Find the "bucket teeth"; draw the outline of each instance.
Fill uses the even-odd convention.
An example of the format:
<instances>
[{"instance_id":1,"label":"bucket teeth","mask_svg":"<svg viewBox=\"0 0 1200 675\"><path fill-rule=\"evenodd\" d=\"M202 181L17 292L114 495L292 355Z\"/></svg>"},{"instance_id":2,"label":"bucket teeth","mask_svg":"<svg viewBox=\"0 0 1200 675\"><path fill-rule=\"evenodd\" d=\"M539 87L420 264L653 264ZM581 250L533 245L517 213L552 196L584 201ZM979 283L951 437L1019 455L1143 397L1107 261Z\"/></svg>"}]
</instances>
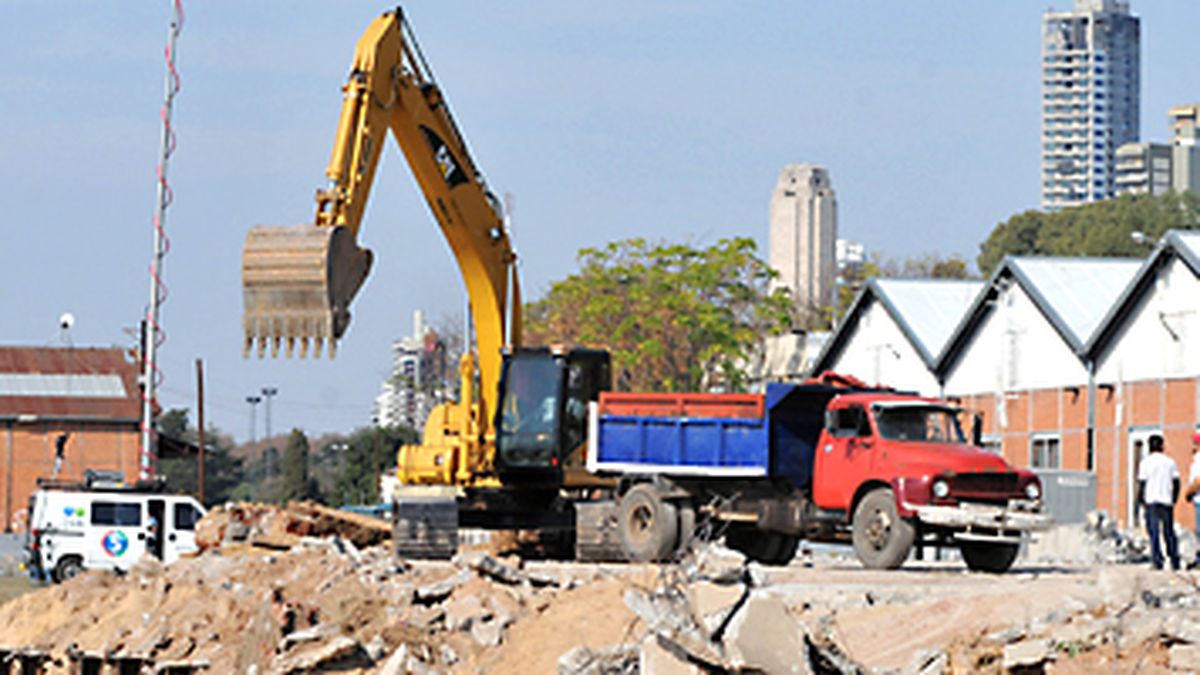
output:
<instances>
[{"instance_id":1,"label":"bucket teeth","mask_svg":"<svg viewBox=\"0 0 1200 675\"><path fill-rule=\"evenodd\" d=\"M327 341L330 358L336 354L336 341L344 332L349 322L349 305L369 270L372 254L354 244L353 235L346 228L303 225L291 227L255 227L247 236L243 257L244 333L244 353L247 357L257 344L258 357L264 357L269 346L272 357L278 357L281 347L289 358L297 353L300 358L306 358L311 348L314 358L319 358Z\"/></svg>"}]
</instances>

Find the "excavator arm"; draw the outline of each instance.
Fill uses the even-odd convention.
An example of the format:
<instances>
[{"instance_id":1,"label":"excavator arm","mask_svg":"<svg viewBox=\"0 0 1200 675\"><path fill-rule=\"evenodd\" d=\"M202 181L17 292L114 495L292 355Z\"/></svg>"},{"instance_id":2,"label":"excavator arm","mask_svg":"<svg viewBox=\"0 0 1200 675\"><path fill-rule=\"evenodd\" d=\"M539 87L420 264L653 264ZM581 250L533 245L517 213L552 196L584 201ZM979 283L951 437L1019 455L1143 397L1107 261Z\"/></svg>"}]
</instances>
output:
<instances>
[{"instance_id":1,"label":"excavator arm","mask_svg":"<svg viewBox=\"0 0 1200 675\"><path fill-rule=\"evenodd\" d=\"M506 343L520 345L520 300L514 253L497 202L471 158L465 142L405 20L398 9L374 20L357 44L328 168L329 187L318 192L314 223L290 227L254 227L247 237L243 259L245 353L256 347L261 357L269 347L275 356L283 346L289 355L297 345L303 357L311 344L316 355L326 343L331 356L350 322L349 305L368 274L372 255L356 243L373 180L389 129L396 139L456 259L467 289L476 339L479 376L479 409L470 415L480 435L486 434L501 368L501 351ZM471 406L467 387L462 406Z\"/></svg>"}]
</instances>

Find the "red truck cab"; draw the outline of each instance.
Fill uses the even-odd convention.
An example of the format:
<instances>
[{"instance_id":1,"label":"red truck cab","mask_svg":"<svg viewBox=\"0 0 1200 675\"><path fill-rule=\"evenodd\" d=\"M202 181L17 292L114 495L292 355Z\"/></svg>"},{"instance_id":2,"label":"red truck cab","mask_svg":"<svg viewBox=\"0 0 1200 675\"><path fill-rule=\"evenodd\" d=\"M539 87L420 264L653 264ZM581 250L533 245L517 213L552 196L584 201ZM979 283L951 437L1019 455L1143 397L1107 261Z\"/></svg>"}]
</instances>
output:
<instances>
[{"instance_id":1,"label":"red truck cab","mask_svg":"<svg viewBox=\"0 0 1200 675\"><path fill-rule=\"evenodd\" d=\"M844 514L858 556L870 567L894 567L901 564L918 537L925 536L958 546L970 567L990 571L1005 571L1015 559L1022 534L1049 526L1049 519L1040 513L1041 486L1038 477L1029 470L1012 467L1004 459L969 442L961 426L962 411L943 401L882 390L851 391L832 398L826 406L825 423L815 449L811 497L816 507L824 511Z\"/></svg>"}]
</instances>

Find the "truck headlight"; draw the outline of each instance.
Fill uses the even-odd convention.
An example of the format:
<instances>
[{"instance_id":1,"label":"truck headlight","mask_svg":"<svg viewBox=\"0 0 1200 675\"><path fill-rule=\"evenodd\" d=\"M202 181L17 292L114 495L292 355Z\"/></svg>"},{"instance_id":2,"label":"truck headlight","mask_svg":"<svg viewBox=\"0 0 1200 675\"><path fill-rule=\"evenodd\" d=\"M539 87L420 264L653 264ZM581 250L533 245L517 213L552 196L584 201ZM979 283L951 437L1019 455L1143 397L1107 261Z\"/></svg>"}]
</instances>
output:
<instances>
[{"instance_id":1,"label":"truck headlight","mask_svg":"<svg viewBox=\"0 0 1200 675\"><path fill-rule=\"evenodd\" d=\"M1036 481L1032 481L1025 486L1025 493L1026 497L1031 500L1038 500L1041 495L1040 485Z\"/></svg>"},{"instance_id":2,"label":"truck headlight","mask_svg":"<svg viewBox=\"0 0 1200 675\"><path fill-rule=\"evenodd\" d=\"M944 499L949 496L950 490L948 482L942 479L938 479L933 482L932 487L932 493L935 498Z\"/></svg>"}]
</instances>

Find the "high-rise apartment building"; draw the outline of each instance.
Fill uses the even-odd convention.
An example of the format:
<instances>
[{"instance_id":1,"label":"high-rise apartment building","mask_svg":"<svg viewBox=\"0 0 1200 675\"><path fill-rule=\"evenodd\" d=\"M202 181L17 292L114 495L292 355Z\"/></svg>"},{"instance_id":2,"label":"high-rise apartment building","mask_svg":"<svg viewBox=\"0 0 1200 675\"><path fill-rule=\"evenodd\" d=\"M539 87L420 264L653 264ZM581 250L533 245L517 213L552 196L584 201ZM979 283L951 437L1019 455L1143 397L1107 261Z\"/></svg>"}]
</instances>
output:
<instances>
[{"instance_id":1,"label":"high-rise apartment building","mask_svg":"<svg viewBox=\"0 0 1200 675\"><path fill-rule=\"evenodd\" d=\"M1115 174L1116 194L1141 194L1160 195L1170 191L1172 182L1172 147L1163 144L1144 142L1126 144L1119 147L1116 154Z\"/></svg>"},{"instance_id":2,"label":"high-rise apartment building","mask_svg":"<svg viewBox=\"0 0 1200 675\"><path fill-rule=\"evenodd\" d=\"M1200 104L1188 104L1172 107L1169 112L1171 127L1174 134L1170 144L1152 143L1132 143L1121 146L1117 151L1116 178L1118 194L1146 194L1159 195L1171 190L1179 192L1190 191L1200 194L1200 145L1197 141L1200 130L1197 126L1200 115Z\"/></svg>"},{"instance_id":3,"label":"high-rise apartment building","mask_svg":"<svg viewBox=\"0 0 1200 675\"><path fill-rule=\"evenodd\" d=\"M1140 97L1140 22L1125 0L1076 0L1073 12L1047 11L1043 17L1042 71L1041 204L1044 210L1054 210L1108 198L1116 193L1115 159L1118 146L1138 141Z\"/></svg>"},{"instance_id":4,"label":"high-rise apartment building","mask_svg":"<svg viewBox=\"0 0 1200 675\"><path fill-rule=\"evenodd\" d=\"M422 430L426 418L434 406L445 399L444 382L446 366L446 355L436 333L425 325L421 311L417 309L414 313L414 328L412 336L394 341L392 345L392 363L389 378L381 385L381 392L376 398L373 417L376 425L381 427L406 426Z\"/></svg>"},{"instance_id":5,"label":"high-rise apartment building","mask_svg":"<svg viewBox=\"0 0 1200 675\"><path fill-rule=\"evenodd\" d=\"M1190 190L1200 195L1200 144L1198 144L1200 117L1200 104L1188 104L1172 107L1169 111L1172 129L1174 133L1172 140L1172 188L1178 192Z\"/></svg>"},{"instance_id":6,"label":"high-rise apartment building","mask_svg":"<svg viewBox=\"0 0 1200 675\"><path fill-rule=\"evenodd\" d=\"M770 200L769 264L780 273L775 285L790 289L803 316L819 307L831 304L836 267L837 213L836 197L825 168L810 163L784 166Z\"/></svg>"}]
</instances>

